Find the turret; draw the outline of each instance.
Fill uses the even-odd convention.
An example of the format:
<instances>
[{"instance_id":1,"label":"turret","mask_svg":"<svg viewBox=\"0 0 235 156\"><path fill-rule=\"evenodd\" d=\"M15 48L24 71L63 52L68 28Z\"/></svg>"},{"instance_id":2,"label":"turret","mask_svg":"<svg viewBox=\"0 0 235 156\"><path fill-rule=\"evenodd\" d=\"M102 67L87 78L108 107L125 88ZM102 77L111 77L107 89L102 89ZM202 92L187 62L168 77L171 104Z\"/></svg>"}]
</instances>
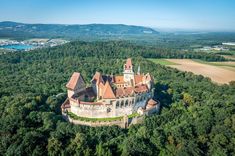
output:
<instances>
[{"instance_id":1,"label":"turret","mask_svg":"<svg viewBox=\"0 0 235 156\"><path fill-rule=\"evenodd\" d=\"M92 82L92 86L93 90L96 94L97 95L97 99L99 99L101 96L103 91L104 81L100 72L96 72L91 81Z\"/></svg>"},{"instance_id":2,"label":"turret","mask_svg":"<svg viewBox=\"0 0 235 156\"><path fill-rule=\"evenodd\" d=\"M124 64L124 73L123 71L124 77L124 82L125 82L129 85L134 85L134 76L133 67L132 63L131 58L128 58L126 62L126 64Z\"/></svg>"},{"instance_id":3,"label":"turret","mask_svg":"<svg viewBox=\"0 0 235 156\"><path fill-rule=\"evenodd\" d=\"M75 71L67 84L66 85L67 90L68 88L67 93L68 91L68 97L70 98L75 94L81 91L85 90L85 83L83 78L80 73L76 72Z\"/></svg>"}]
</instances>

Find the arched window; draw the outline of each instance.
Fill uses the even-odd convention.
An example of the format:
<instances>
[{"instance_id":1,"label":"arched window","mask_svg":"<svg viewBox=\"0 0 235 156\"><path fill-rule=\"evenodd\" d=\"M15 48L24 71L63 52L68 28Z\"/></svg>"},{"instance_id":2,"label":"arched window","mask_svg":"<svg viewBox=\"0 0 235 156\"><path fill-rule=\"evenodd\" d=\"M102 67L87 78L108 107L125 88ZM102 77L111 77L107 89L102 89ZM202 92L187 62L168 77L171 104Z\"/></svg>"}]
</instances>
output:
<instances>
[{"instance_id":1,"label":"arched window","mask_svg":"<svg viewBox=\"0 0 235 156\"><path fill-rule=\"evenodd\" d=\"M120 105L118 100L116 103L116 108L117 108L121 107L118 105Z\"/></svg>"},{"instance_id":2,"label":"arched window","mask_svg":"<svg viewBox=\"0 0 235 156\"><path fill-rule=\"evenodd\" d=\"M134 105L134 99L132 99L132 105Z\"/></svg>"},{"instance_id":3,"label":"arched window","mask_svg":"<svg viewBox=\"0 0 235 156\"><path fill-rule=\"evenodd\" d=\"M147 97L143 96L143 100L147 99L145 98Z\"/></svg>"},{"instance_id":4,"label":"arched window","mask_svg":"<svg viewBox=\"0 0 235 156\"><path fill-rule=\"evenodd\" d=\"M125 105L126 108L128 105L128 100L126 100Z\"/></svg>"},{"instance_id":5,"label":"arched window","mask_svg":"<svg viewBox=\"0 0 235 156\"><path fill-rule=\"evenodd\" d=\"M85 94L84 99L85 102L89 101L89 99L88 95L86 95Z\"/></svg>"},{"instance_id":6,"label":"arched window","mask_svg":"<svg viewBox=\"0 0 235 156\"><path fill-rule=\"evenodd\" d=\"M124 101L121 102L121 107L125 106L124 105Z\"/></svg>"}]
</instances>

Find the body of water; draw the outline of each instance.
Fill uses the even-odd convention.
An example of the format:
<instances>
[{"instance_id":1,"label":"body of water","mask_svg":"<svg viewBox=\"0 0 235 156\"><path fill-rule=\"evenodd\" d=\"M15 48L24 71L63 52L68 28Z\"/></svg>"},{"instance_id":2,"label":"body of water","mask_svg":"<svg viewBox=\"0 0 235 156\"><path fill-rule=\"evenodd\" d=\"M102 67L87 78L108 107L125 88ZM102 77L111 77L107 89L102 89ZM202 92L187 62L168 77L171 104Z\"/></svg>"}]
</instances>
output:
<instances>
[{"instance_id":1,"label":"body of water","mask_svg":"<svg viewBox=\"0 0 235 156\"><path fill-rule=\"evenodd\" d=\"M14 44L12 45L6 45L0 46L0 48L6 49L17 50L29 50L34 48L34 46L33 45L21 44Z\"/></svg>"}]
</instances>

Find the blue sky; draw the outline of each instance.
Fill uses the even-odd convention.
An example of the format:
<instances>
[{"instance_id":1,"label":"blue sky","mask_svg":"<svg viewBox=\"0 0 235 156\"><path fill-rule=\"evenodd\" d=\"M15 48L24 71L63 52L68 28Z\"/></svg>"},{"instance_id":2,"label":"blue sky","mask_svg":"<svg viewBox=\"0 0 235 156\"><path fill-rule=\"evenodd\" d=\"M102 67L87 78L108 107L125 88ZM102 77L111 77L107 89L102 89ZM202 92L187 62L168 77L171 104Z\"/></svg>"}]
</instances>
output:
<instances>
[{"instance_id":1,"label":"blue sky","mask_svg":"<svg viewBox=\"0 0 235 156\"><path fill-rule=\"evenodd\" d=\"M220 31L235 31L235 0L114 0L41 0L0 0L0 21L13 21L29 23L50 23L73 24L105 23L119 23L123 24L149 26L156 28L186 29Z\"/></svg>"}]
</instances>

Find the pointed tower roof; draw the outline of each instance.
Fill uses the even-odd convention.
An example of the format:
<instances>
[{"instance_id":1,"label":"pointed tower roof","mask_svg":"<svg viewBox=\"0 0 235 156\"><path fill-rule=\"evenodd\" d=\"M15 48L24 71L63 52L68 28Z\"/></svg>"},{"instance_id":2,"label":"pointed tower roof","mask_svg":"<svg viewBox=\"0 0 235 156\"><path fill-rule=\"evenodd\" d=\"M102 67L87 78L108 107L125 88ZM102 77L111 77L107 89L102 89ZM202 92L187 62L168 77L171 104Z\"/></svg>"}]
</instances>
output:
<instances>
[{"instance_id":1,"label":"pointed tower roof","mask_svg":"<svg viewBox=\"0 0 235 156\"><path fill-rule=\"evenodd\" d=\"M74 72L71 77L69 81L66 85L67 88L70 89L74 90L77 84L79 79L82 78L81 74L77 72Z\"/></svg>"},{"instance_id":2,"label":"pointed tower roof","mask_svg":"<svg viewBox=\"0 0 235 156\"><path fill-rule=\"evenodd\" d=\"M128 58L125 65L125 69L130 70L131 69L133 65L132 64L131 58Z\"/></svg>"},{"instance_id":3,"label":"pointed tower roof","mask_svg":"<svg viewBox=\"0 0 235 156\"><path fill-rule=\"evenodd\" d=\"M108 81L106 81L104 88L104 90L102 98L105 99L115 99L116 98L112 89Z\"/></svg>"},{"instance_id":4,"label":"pointed tower roof","mask_svg":"<svg viewBox=\"0 0 235 156\"><path fill-rule=\"evenodd\" d=\"M96 81L96 84L99 84L100 82L104 83L104 81L100 72L96 72L91 81L91 82Z\"/></svg>"}]
</instances>

